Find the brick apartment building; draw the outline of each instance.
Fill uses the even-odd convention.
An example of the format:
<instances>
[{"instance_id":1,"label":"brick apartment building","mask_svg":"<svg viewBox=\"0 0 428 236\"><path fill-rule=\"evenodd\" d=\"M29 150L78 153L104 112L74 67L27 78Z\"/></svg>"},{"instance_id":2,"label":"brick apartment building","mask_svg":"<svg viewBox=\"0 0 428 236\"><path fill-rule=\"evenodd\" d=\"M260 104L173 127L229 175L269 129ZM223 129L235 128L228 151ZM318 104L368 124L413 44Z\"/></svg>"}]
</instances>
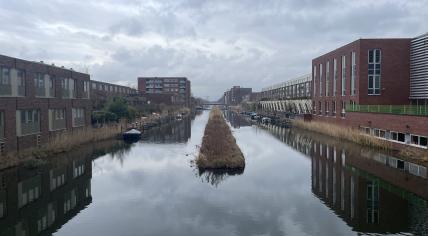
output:
<instances>
[{"instance_id":1,"label":"brick apartment building","mask_svg":"<svg viewBox=\"0 0 428 236\"><path fill-rule=\"evenodd\" d=\"M410 43L411 39L360 39L312 60L313 76L313 113L334 119L345 117L345 105L363 104L366 105L371 104L380 105L409 104L410 58Z\"/></svg>"},{"instance_id":2,"label":"brick apartment building","mask_svg":"<svg viewBox=\"0 0 428 236\"><path fill-rule=\"evenodd\" d=\"M166 103L174 104L186 106L190 106L191 96L191 84L189 80L185 77L138 77L138 90L144 94L148 94L149 100L160 101Z\"/></svg>"},{"instance_id":3,"label":"brick apartment building","mask_svg":"<svg viewBox=\"0 0 428 236\"><path fill-rule=\"evenodd\" d=\"M64 131L70 131L84 127L89 125L91 120L90 81L89 75L72 70L42 63L27 61L6 56L0 55L0 148L1 152L15 151L25 147L40 145L47 142L50 137Z\"/></svg>"},{"instance_id":4,"label":"brick apartment building","mask_svg":"<svg viewBox=\"0 0 428 236\"><path fill-rule=\"evenodd\" d=\"M112 97L122 97L127 98L128 102L140 101L144 103L146 102L145 98L140 96L138 90L125 86L117 85L109 83L99 81L95 81L91 80L91 94L90 98L92 102L92 107L94 111L103 109L104 104ZM142 97L139 99L129 99L131 98ZM142 104L131 104L138 106Z\"/></svg>"},{"instance_id":5,"label":"brick apartment building","mask_svg":"<svg viewBox=\"0 0 428 236\"><path fill-rule=\"evenodd\" d=\"M367 134L393 142L394 145L399 146L403 144L423 148L428 148L428 119L427 112L428 64L426 64L428 53L428 38L426 34L413 39L360 39L312 60L313 93L312 98L313 104L313 119L318 121L329 122L358 128Z\"/></svg>"},{"instance_id":6,"label":"brick apartment building","mask_svg":"<svg viewBox=\"0 0 428 236\"><path fill-rule=\"evenodd\" d=\"M145 98L139 95L138 90L123 86L97 81L91 81L88 74L77 72L71 69L46 64L42 62L33 62L0 55L0 154L43 144L56 135L89 126L91 122L92 111L100 110L108 99L114 97L123 97L136 107L146 102Z\"/></svg>"},{"instance_id":7,"label":"brick apartment building","mask_svg":"<svg viewBox=\"0 0 428 236\"><path fill-rule=\"evenodd\" d=\"M224 93L223 99L225 104L234 106L240 104L243 100L245 96L251 94L252 92L252 88L243 88L239 86L233 86L232 88Z\"/></svg>"}]
</instances>

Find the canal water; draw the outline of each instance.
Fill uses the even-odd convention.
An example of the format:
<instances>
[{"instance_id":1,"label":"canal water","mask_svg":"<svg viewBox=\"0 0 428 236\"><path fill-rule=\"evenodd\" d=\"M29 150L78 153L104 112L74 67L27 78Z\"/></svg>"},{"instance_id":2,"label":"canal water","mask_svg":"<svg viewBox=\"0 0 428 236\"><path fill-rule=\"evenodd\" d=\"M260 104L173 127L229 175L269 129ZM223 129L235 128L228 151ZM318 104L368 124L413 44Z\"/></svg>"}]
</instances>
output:
<instances>
[{"instance_id":1,"label":"canal water","mask_svg":"<svg viewBox=\"0 0 428 236\"><path fill-rule=\"evenodd\" d=\"M193 119L187 118L145 134L143 140L137 143L129 144L116 140L89 145L36 167L30 163L23 167L6 170L0 173L0 235L53 235L60 236L83 235L163 235L346 235L385 234L428 235L428 191L426 167L398 159L390 155L324 136L295 129L284 129L272 126L252 126L242 117L227 112L227 117L233 127L233 133L246 159L246 166L243 173L199 173L191 163L197 154L209 112L204 112Z\"/></svg>"}]
</instances>

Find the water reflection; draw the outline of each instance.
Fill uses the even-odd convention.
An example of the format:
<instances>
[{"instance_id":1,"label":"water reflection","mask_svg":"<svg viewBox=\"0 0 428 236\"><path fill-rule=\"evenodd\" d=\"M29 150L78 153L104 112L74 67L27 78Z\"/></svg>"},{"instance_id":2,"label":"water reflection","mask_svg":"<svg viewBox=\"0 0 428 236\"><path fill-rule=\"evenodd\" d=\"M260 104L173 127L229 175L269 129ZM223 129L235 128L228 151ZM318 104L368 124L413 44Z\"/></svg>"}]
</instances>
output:
<instances>
[{"instance_id":1,"label":"water reflection","mask_svg":"<svg viewBox=\"0 0 428 236\"><path fill-rule=\"evenodd\" d=\"M383 234L409 232L418 235L424 234L428 226L428 206L427 171L426 167L417 164L404 161L389 154L376 151L350 143L346 143L318 134L310 133L302 130L281 128L271 125L262 127L268 130L283 142L311 158L312 182L312 192L327 206L331 209L351 227L353 231L367 233L379 233Z\"/></svg>"},{"instance_id":2,"label":"water reflection","mask_svg":"<svg viewBox=\"0 0 428 236\"><path fill-rule=\"evenodd\" d=\"M229 121L233 128L238 128L238 129L242 127L251 126L251 122L247 120L241 115L235 112L233 112L229 110L225 110L224 113L227 120Z\"/></svg>"},{"instance_id":3,"label":"water reflection","mask_svg":"<svg viewBox=\"0 0 428 236\"><path fill-rule=\"evenodd\" d=\"M191 122L194 116L184 116L181 120L177 120L172 122L168 124L164 124L158 127L153 128L143 133L142 140L146 142L159 143L186 143L190 139L191 135Z\"/></svg>"},{"instance_id":4,"label":"water reflection","mask_svg":"<svg viewBox=\"0 0 428 236\"><path fill-rule=\"evenodd\" d=\"M204 183L208 183L214 186L214 187L218 187L219 184L224 181L230 176L241 175L244 173L244 169L240 169L232 170L225 169L223 170L213 170L199 171L199 176Z\"/></svg>"},{"instance_id":5,"label":"water reflection","mask_svg":"<svg viewBox=\"0 0 428 236\"><path fill-rule=\"evenodd\" d=\"M9 236L13 236L50 235L55 232L86 207L92 202L91 189L92 167L91 159L108 152L113 153L113 157L122 158L130 147L122 142L114 140L100 142L95 145L89 145L70 152L61 156L55 157L46 164L38 167L24 167L8 169L0 172L0 235Z\"/></svg>"}]
</instances>

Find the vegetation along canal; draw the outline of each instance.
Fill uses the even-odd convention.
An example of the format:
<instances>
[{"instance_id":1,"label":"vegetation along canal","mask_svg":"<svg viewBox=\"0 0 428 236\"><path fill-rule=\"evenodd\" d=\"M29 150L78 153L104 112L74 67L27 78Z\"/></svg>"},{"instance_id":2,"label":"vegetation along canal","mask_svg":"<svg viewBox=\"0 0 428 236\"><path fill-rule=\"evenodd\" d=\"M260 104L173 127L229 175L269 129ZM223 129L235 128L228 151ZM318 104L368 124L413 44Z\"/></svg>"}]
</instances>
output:
<instances>
[{"instance_id":1,"label":"vegetation along canal","mask_svg":"<svg viewBox=\"0 0 428 236\"><path fill-rule=\"evenodd\" d=\"M288 129L271 126L250 126L244 118L232 113L225 114L231 124L233 134L246 159L245 171L237 173L200 173L191 162L198 153L197 146L201 144L204 129L208 119L208 112L204 111L193 120L187 118L146 135L138 143L128 144L116 140L101 142L38 167L22 167L5 170L0 174L5 183L0 192L1 215L0 222L0 235L54 235L58 236L85 235L265 235L357 235L361 233L395 234L404 233L420 235L427 231L428 208L427 171L425 167L403 161L377 151L294 128Z\"/></svg>"}]
</instances>

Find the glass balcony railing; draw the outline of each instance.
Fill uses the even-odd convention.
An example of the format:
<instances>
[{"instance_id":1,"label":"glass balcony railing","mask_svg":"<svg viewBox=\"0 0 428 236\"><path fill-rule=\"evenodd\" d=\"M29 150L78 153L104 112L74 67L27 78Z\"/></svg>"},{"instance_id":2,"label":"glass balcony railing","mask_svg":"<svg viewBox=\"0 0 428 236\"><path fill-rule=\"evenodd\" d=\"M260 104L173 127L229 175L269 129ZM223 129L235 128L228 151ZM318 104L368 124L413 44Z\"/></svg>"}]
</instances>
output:
<instances>
[{"instance_id":1,"label":"glass balcony railing","mask_svg":"<svg viewBox=\"0 0 428 236\"><path fill-rule=\"evenodd\" d=\"M390 114L403 115L426 116L428 116L428 106L412 105L348 105L346 108L346 112L356 112L379 113L383 113Z\"/></svg>"}]
</instances>

